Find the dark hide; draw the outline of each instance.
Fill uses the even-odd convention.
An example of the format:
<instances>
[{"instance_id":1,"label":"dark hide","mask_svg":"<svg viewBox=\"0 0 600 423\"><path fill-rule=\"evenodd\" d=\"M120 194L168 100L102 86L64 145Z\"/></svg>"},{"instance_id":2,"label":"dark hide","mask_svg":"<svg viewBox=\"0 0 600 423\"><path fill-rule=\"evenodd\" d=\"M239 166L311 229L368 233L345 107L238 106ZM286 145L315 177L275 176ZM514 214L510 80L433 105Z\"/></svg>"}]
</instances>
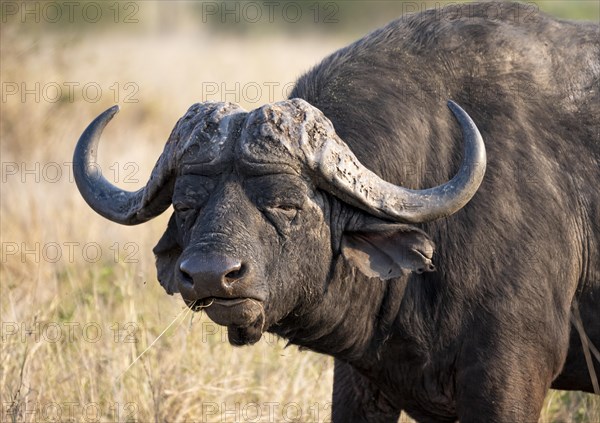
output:
<instances>
[{"instance_id":1,"label":"dark hide","mask_svg":"<svg viewBox=\"0 0 600 423\"><path fill-rule=\"evenodd\" d=\"M461 139L444 105L447 98L463 106L477 124L487 145L488 169L483 184L471 202L456 215L421 226L436 244L435 264L438 271L387 282L356 279L330 294L333 304L324 301L323 308L335 308L335 313L322 313L320 326L338 327L344 321L370 321L369 342L360 342L362 353L338 358L347 365L336 365L333 421L395 421L384 406L379 420L362 412L377 406L382 393L397 410L403 409L420 421L536 421L547 388L593 391L579 336L570 323L571 303L578 302L585 331L596 347L600 346L600 319L597 313L600 295L600 39L598 25L558 21L531 10L531 5L488 3L455 7L462 19L440 19L435 10L399 19L328 57L299 80L290 97L301 97L321 110L332 121L338 135L353 149L360 161L388 181L414 189L435 186L451 178L460 161ZM350 328L339 337L361 339L365 332ZM368 386L361 379L366 378L373 385L371 397ZM600 363L595 359L595 372L600 375ZM375 283L379 297L370 290Z\"/></svg>"}]
</instances>

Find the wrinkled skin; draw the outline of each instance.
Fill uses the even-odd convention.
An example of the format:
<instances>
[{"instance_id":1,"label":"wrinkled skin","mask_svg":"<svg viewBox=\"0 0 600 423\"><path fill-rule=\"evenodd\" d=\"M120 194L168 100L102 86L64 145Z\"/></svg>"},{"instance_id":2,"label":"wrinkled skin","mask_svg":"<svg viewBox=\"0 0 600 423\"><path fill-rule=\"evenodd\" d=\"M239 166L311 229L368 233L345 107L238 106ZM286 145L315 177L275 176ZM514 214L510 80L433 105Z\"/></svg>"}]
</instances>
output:
<instances>
[{"instance_id":1,"label":"wrinkled skin","mask_svg":"<svg viewBox=\"0 0 600 423\"><path fill-rule=\"evenodd\" d=\"M159 280L169 294L179 292L191 308L203 307L212 320L229 328L230 341L235 345L253 344L268 330L298 345L335 357L333 422L395 422L403 409L420 422L536 422L548 388L594 391L592 372L600 373L597 359L589 369L579 333L572 324L576 303L588 342L600 346L600 329L597 300L600 296L600 94L598 25L560 22L510 3L495 4L493 19L486 13L491 4L469 5L461 19L442 20L432 11L400 19L333 54L299 80L289 100L247 112L229 103L194 104L176 126L157 166L169 171L152 177L174 191L154 189L138 196L145 209L164 210L172 200L175 210L164 235L155 248ZM474 119L485 141L489 159L484 182L470 202L454 215L420 223L389 219L333 189L328 190L306 151L324 134L342 140L366 167L390 183L414 189L435 186L449 180L459 167L462 138L459 126L444 106L446 99L455 99ZM118 209L119 220L130 224L148 220L149 213L128 214Z\"/></svg>"}]
</instances>

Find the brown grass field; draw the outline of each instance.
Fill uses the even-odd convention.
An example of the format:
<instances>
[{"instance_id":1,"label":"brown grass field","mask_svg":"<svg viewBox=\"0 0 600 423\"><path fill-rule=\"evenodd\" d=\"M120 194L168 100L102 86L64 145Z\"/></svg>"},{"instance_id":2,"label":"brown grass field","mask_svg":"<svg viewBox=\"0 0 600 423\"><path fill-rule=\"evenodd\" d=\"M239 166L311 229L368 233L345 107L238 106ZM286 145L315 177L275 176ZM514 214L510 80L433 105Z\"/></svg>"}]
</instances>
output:
<instances>
[{"instance_id":1,"label":"brown grass field","mask_svg":"<svg viewBox=\"0 0 600 423\"><path fill-rule=\"evenodd\" d=\"M91 118L115 103L123 108L105 132L99 156L100 169L109 180L130 191L142 187L176 120L195 102L210 100L236 101L247 109L284 98L292 82L304 71L331 52L399 15L398 2L379 2L378 12L363 1L328 10L332 3L319 3L317 20L312 9L304 9L305 21L296 26L275 13L274 24L224 24L212 18L203 23L202 6L185 3L137 2L103 3L103 17L94 23L97 2L76 2L74 22L69 22L63 2L2 2L0 38L2 96L0 126L2 174L0 217L2 256L0 263L2 338L0 348L0 378L1 422L185 422L322 422L330 420L333 359L294 347L269 334L252 347L234 348L228 344L226 332L202 315L187 312L179 296L168 297L157 282L151 250L163 232L170 212L141 227L125 227L103 220L84 203L73 182L70 163L75 142ZM540 422L600 422L600 396L552 391L547 396ZM598 3L557 1L528 4L562 17L598 20ZM325 22L326 13L333 13L338 22ZM55 23L58 8L63 16ZM403 414L401 422L413 421ZM23 15L24 6L33 13Z\"/></svg>"}]
</instances>

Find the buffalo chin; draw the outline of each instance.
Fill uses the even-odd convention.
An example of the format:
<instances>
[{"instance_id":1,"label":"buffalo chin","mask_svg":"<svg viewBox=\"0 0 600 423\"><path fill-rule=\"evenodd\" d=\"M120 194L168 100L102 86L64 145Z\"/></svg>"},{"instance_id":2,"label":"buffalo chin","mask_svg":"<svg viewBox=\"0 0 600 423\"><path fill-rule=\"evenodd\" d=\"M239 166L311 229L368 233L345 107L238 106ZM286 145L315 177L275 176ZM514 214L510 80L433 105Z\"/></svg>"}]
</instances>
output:
<instances>
[{"instance_id":1,"label":"buffalo chin","mask_svg":"<svg viewBox=\"0 0 600 423\"><path fill-rule=\"evenodd\" d=\"M264 319L261 315L258 320L251 325L246 327L242 327L231 325L228 326L228 339L231 344L236 346L249 345L254 344L260 340L262 336L264 323Z\"/></svg>"},{"instance_id":2,"label":"buffalo chin","mask_svg":"<svg viewBox=\"0 0 600 423\"><path fill-rule=\"evenodd\" d=\"M209 307L205 308L208 317L216 323L223 326L227 326L229 342L233 345L242 345L253 344L257 342L261 339L265 321L264 310L262 305L259 301L252 299L237 299L235 300L215 300Z\"/></svg>"}]
</instances>

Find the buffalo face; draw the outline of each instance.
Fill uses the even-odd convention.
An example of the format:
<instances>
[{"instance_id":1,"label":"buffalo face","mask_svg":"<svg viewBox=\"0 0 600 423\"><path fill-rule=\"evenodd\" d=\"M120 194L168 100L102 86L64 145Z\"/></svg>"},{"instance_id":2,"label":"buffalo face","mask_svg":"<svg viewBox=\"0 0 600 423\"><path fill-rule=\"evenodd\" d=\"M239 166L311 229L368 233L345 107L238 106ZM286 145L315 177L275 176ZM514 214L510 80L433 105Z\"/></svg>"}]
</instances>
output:
<instances>
[{"instance_id":1,"label":"buffalo face","mask_svg":"<svg viewBox=\"0 0 600 423\"><path fill-rule=\"evenodd\" d=\"M264 330L291 311L286 305L300 306L300 302L311 302L310 294L325 283L330 255L329 235L319 199L299 176L285 173L261 174L239 169L235 160L218 175L182 175L176 181L173 201L176 209L168 232L173 232L179 241L174 247L180 251L178 259L163 262L161 243L156 247L157 266L172 278L176 287L186 302L194 308L204 307L209 317L217 323L229 327L230 340L235 343L257 342ZM190 186L202 187L203 193L190 192ZM164 237L171 238L173 234L167 233Z\"/></svg>"},{"instance_id":2,"label":"buffalo face","mask_svg":"<svg viewBox=\"0 0 600 423\"><path fill-rule=\"evenodd\" d=\"M195 122L195 126L184 130L179 142L185 145L179 160L179 173L175 179L172 200L175 211L166 232L155 248L159 278L168 292L180 292L186 303L195 309L204 308L211 320L229 327L230 342L238 344L256 342L266 328L283 318L294 308L302 308L315 301L325 285L331 259L331 240L325 214L327 198L303 172L299 162L285 146L282 139L296 124L291 121L274 124L273 118L282 108L267 106L247 115L236 108L234 114L224 114L223 104L192 107L184 119Z\"/></svg>"},{"instance_id":3,"label":"buffalo face","mask_svg":"<svg viewBox=\"0 0 600 423\"><path fill-rule=\"evenodd\" d=\"M368 276L390 279L411 271L432 271L433 245L422 231L405 223L425 222L454 213L468 202L480 184L485 164L485 150L477 129L466 113L455 104L449 103L462 128L465 141L465 157L458 173L448 184L422 191L409 190L384 181L360 163L349 148L336 134L332 124L319 110L299 98L264 106L248 113L231 103L194 104L176 125L146 187L136 192L125 192L92 175L100 133L116 111L113 107L100 116L84 132L75 151L74 168L78 188L90 206L105 217L122 224L137 224L156 216L172 204L175 210L165 233L155 248L159 280L169 294L179 292L192 309L203 308L215 323L228 326L230 343L239 344L253 343L259 340L263 332L291 314L299 315L318 305L325 292L335 255L341 253L347 261Z\"/></svg>"}]
</instances>

